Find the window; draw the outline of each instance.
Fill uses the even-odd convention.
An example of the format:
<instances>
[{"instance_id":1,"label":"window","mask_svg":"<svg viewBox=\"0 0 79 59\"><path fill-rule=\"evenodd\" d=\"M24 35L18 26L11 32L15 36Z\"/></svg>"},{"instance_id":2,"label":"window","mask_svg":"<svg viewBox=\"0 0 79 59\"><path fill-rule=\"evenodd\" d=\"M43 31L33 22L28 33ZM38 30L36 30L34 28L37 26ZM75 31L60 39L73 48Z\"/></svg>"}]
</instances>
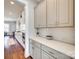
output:
<instances>
[{"instance_id":1,"label":"window","mask_svg":"<svg viewBox=\"0 0 79 59\"><path fill-rule=\"evenodd\" d=\"M4 32L9 32L9 24L4 24Z\"/></svg>"}]
</instances>

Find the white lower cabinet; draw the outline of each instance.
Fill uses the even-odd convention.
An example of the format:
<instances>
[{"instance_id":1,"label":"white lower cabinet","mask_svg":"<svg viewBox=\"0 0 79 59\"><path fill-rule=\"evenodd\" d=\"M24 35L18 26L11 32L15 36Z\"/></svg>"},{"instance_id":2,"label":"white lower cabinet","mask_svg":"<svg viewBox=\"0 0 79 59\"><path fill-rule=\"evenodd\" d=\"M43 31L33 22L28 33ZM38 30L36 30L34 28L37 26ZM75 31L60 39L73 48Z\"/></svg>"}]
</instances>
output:
<instances>
[{"instance_id":1,"label":"white lower cabinet","mask_svg":"<svg viewBox=\"0 0 79 59\"><path fill-rule=\"evenodd\" d=\"M33 58L34 59L74 59L70 57L57 51L46 46L34 41L35 40L30 40L30 53Z\"/></svg>"},{"instance_id":2,"label":"white lower cabinet","mask_svg":"<svg viewBox=\"0 0 79 59\"><path fill-rule=\"evenodd\" d=\"M42 59L57 59L55 58L44 51L42 49Z\"/></svg>"},{"instance_id":3,"label":"white lower cabinet","mask_svg":"<svg viewBox=\"0 0 79 59\"><path fill-rule=\"evenodd\" d=\"M70 59L72 58L59 52L46 46L44 45L42 45L42 49L55 59Z\"/></svg>"},{"instance_id":4,"label":"white lower cabinet","mask_svg":"<svg viewBox=\"0 0 79 59\"><path fill-rule=\"evenodd\" d=\"M40 44L39 44L36 42L32 40L30 40L30 53L33 59L41 59L41 53Z\"/></svg>"},{"instance_id":5,"label":"white lower cabinet","mask_svg":"<svg viewBox=\"0 0 79 59\"><path fill-rule=\"evenodd\" d=\"M49 56L46 52L42 51L42 59L49 59Z\"/></svg>"},{"instance_id":6,"label":"white lower cabinet","mask_svg":"<svg viewBox=\"0 0 79 59\"><path fill-rule=\"evenodd\" d=\"M35 46L33 50L33 58L36 59L41 59L41 51L40 53L41 50L37 47Z\"/></svg>"},{"instance_id":7,"label":"white lower cabinet","mask_svg":"<svg viewBox=\"0 0 79 59\"><path fill-rule=\"evenodd\" d=\"M53 57L49 55L49 59L57 59Z\"/></svg>"}]
</instances>

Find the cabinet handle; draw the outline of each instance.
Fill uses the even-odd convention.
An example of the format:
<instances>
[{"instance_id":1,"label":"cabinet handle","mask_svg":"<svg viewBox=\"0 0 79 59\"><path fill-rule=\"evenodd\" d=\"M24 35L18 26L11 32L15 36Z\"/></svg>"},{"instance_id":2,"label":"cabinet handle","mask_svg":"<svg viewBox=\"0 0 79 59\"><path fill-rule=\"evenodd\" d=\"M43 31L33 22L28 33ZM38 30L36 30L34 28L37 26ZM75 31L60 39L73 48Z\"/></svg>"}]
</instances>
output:
<instances>
[{"instance_id":1,"label":"cabinet handle","mask_svg":"<svg viewBox=\"0 0 79 59\"><path fill-rule=\"evenodd\" d=\"M54 59L57 59L55 56L51 55Z\"/></svg>"},{"instance_id":2,"label":"cabinet handle","mask_svg":"<svg viewBox=\"0 0 79 59\"><path fill-rule=\"evenodd\" d=\"M54 56L53 56L55 54L53 52L49 51L48 51L50 54L53 58L58 59ZM53 54L52 56L51 54Z\"/></svg>"},{"instance_id":3,"label":"cabinet handle","mask_svg":"<svg viewBox=\"0 0 79 59\"><path fill-rule=\"evenodd\" d=\"M49 51L48 50L49 53L54 54L53 52Z\"/></svg>"}]
</instances>

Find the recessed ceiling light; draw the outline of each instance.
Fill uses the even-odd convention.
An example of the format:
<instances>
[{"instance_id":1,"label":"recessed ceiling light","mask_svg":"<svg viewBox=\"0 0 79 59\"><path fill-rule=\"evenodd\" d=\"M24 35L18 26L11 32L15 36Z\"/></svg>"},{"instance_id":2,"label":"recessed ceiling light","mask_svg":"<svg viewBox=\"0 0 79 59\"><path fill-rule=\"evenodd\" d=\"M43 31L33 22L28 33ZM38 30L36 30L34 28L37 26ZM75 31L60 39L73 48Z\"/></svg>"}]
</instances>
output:
<instances>
[{"instance_id":1,"label":"recessed ceiling light","mask_svg":"<svg viewBox=\"0 0 79 59\"><path fill-rule=\"evenodd\" d=\"M15 3L13 1L9 1L11 2L9 3L13 5Z\"/></svg>"}]
</instances>

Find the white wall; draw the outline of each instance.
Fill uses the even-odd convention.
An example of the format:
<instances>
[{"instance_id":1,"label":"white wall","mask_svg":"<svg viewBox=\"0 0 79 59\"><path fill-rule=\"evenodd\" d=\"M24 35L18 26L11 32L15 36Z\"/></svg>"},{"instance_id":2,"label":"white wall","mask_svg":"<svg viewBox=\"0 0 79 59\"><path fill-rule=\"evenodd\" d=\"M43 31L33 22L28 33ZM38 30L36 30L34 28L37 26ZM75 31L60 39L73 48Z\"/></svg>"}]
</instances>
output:
<instances>
[{"instance_id":1,"label":"white wall","mask_svg":"<svg viewBox=\"0 0 79 59\"><path fill-rule=\"evenodd\" d=\"M29 10L29 36L35 36L37 34L35 33L36 31L34 27L34 6L36 6L32 3L30 3Z\"/></svg>"},{"instance_id":2,"label":"white wall","mask_svg":"<svg viewBox=\"0 0 79 59\"><path fill-rule=\"evenodd\" d=\"M25 31L25 57L28 58L26 57L30 56L29 47L29 36L35 35L34 34L35 30L33 24L34 26L34 6L33 8L34 4L32 2L23 0L19 0L20 2L25 4L24 10L25 14L25 28L26 26Z\"/></svg>"},{"instance_id":3,"label":"white wall","mask_svg":"<svg viewBox=\"0 0 79 59\"><path fill-rule=\"evenodd\" d=\"M34 22L34 4L32 2L28 2L25 7L25 20L26 24L25 28L26 26L25 36L26 34L25 39L25 57L28 58L26 57L30 56L29 47L29 36L31 36L35 35Z\"/></svg>"},{"instance_id":4,"label":"white wall","mask_svg":"<svg viewBox=\"0 0 79 59\"><path fill-rule=\"evenodd\" d=\"M75 29L73 28L41 28L39 31L41 36L52 35L53 36L55 40L57 40L65 42L72 44L75 44Z\"/></svg>"}]
</instances>

